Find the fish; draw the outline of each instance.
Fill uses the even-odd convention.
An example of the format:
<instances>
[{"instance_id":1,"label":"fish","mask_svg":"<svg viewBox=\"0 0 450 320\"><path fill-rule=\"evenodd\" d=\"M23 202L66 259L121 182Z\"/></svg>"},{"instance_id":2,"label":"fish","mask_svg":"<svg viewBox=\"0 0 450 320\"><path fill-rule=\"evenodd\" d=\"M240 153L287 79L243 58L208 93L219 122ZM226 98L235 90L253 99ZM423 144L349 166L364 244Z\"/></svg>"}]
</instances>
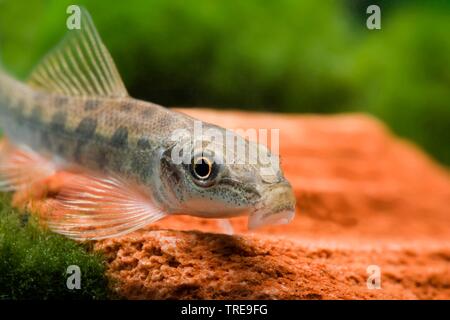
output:
<instances>
[{"instance_id":1,"label":"fish","mask_svg":"<svg viewBox=\"0 0 450 320\"><path fill-rule=\"evenodd\" d=\"M40 218L52 231L77 240L95 240L120 236L142 228L167 216L184 214L203 218L224 219L240 216L248 216L248 229L253 229L266 225L290 223L295 214L296 200L291 186L280 168L280 158L265 145L248 139L228 129L204 122L177 111L152 103L132 98L127 91L111 55L102 41L88 10L82 8L80 28L69 30L59 45L49 52L34 69L26 82L21 82L2 69L0 71L0 126L6 137L6 142L0 146L0 190L7 192L26 189L62 171L75 172L51 203L50 210Z\"/></svg>"}]
</instances>

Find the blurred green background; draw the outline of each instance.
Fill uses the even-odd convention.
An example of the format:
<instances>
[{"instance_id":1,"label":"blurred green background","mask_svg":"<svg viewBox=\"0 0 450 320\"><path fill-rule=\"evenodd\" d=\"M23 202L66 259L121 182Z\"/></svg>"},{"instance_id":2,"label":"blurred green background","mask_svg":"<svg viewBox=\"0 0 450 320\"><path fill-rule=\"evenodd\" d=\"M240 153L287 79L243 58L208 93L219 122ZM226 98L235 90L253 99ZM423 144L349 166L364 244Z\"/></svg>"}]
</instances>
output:
<instances>
[{"instance_id":1,"label":"blurred green background","mask_svg":"<svg viewBox=\"0 0 450 320\"><path fill-rule=\"evenodd\" d=\"M281 112L328 113L355 111L368 112L382 119L398 134L414 141L443 163L450 165L450 0L373 1L341 0L274 0L270 1L236 0L174 0L82 1L0 0L0 43L3 62L16 76L24 78L40 58L61 38L65 31L66 8L70 4L83 4L91 13L106 44L110 50L129 90L133 96L169 106L210 106ZM370 31L366 27L366 8L371 4L380 5L382 12L382 29Z\"/></svg>"}]
</instances>

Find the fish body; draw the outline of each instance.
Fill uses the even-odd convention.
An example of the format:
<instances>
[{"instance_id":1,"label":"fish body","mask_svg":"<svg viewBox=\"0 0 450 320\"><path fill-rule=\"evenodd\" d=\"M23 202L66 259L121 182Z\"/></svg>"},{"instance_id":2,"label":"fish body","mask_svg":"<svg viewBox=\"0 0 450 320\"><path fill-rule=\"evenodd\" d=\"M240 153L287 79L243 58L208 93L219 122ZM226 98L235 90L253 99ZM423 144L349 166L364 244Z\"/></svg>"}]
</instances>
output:
<instances>
[{"instance_id":1,"label":"fish body","mask_svg":"<svg viewBox=\"0 0 450 320\"><path fill-rule=\"evenodd\" d=\"M101 41L87 12L83 10L82 30L74 31L65 42L46 57L32 74L28 83L19 82L0 70L0 125L13 147L0 153L0 184L14 190L23 187L27 179L40 178L61 169L76 168L84 173L64 189L54 207L54 213L47 217L49 226L55 231L77 239L95 239L115 236L132 231L170 214L187 214L208 218L223 218L249 214L249 228L271 223L288 223L294 215L295 201L291 187L280 170L278 157L273 156L265 146L249 141L225 128L202 122L186 115L155 104L131 98L127 93L109 54ZM268 159L263 166L259 158L264 153ZM232 147L222 139L226 137L235 143ZM236 145L243 146L243 153L236 149ZM14 149L23 150L18 157ZM203 128L200 135L195 126ZM32 169L24 169L25 165Z\"/></svg>"},{"instance_id":2,"label":"fish body","mask_svg":"<svg viewBox=\"0 0 450 320\"><path fill-rule=\"evenodd\" d=\"M194 119L182 114L151 103L127 97L121 98L95 97L72 97L34 89L15 80L4 74L0 74L0 125L11 141L18 145L25 144L45 156L82 166L93 171L112 172L143 185L154 185L155 168L159 166L161 152L170 146L170 133L180 127L192 128Z\"/></svg>"}]
</instances>

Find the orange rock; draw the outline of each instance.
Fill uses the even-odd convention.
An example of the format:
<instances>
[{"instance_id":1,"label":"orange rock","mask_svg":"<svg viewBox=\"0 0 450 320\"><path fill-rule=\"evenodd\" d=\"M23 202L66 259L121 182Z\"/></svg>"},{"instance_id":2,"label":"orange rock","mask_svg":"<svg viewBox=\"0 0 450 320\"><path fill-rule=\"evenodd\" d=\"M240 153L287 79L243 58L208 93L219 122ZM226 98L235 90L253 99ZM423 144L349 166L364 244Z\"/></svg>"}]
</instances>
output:
<instances>
[{"instance_id":1,"label":"orange rock","mask_svg":"<svg viewBox=\"0 0 450 320\"><path fill-rule=\"evenodd\" d=\"M256 235L232 236L194 231L149 230L118 239L107 240L97 243L96 248L105 252L109 265L108 275L114 280L113 290L120 296L130 299L409 299L448 298L450 294L449 249L443 246L390 243L361 242L356 239L352 242L337 241L326 243L312 239L295 241L287 238L274 238L264 234ZM367 266L377 264L381 269L381 289L367 289Z\"/></svg>"}]
</instances>

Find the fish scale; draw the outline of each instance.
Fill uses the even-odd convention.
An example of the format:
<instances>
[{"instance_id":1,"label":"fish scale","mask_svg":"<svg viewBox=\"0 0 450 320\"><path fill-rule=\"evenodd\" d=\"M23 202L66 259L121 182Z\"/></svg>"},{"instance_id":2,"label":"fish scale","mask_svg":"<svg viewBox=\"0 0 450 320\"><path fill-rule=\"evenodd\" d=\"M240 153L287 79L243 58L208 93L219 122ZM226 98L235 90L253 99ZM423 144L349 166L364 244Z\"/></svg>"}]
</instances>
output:
<instances>
[{"instance_id":1,"label":"fish scale","mask_svg":"<svg viewBox=\"0 0 450 320\"><path fill-rule=\"evenodd\" d=\"M155 149L163 145L169 138L170 133L181 125L188 127L192 119L167 110L154 104L129 98L119 100L95 98L78 98L60 96L43 92L27 87L3 74L0 79L2 103L2 127L7 132L32 148L57 155L67 160L95 169L101 168L108 169L104 162L109 159L114 168L127 167L127 162L133 162L135 168L140 156L132 154L142 149L142 144ZM21 128L20 123L26 123L29 129ZM166 122L167 126L160 126L162 122ZM170 118L170 121L165 121L164 118ZM95 153L92 149L99 149Z\"/></svg>"}]
</instances>

